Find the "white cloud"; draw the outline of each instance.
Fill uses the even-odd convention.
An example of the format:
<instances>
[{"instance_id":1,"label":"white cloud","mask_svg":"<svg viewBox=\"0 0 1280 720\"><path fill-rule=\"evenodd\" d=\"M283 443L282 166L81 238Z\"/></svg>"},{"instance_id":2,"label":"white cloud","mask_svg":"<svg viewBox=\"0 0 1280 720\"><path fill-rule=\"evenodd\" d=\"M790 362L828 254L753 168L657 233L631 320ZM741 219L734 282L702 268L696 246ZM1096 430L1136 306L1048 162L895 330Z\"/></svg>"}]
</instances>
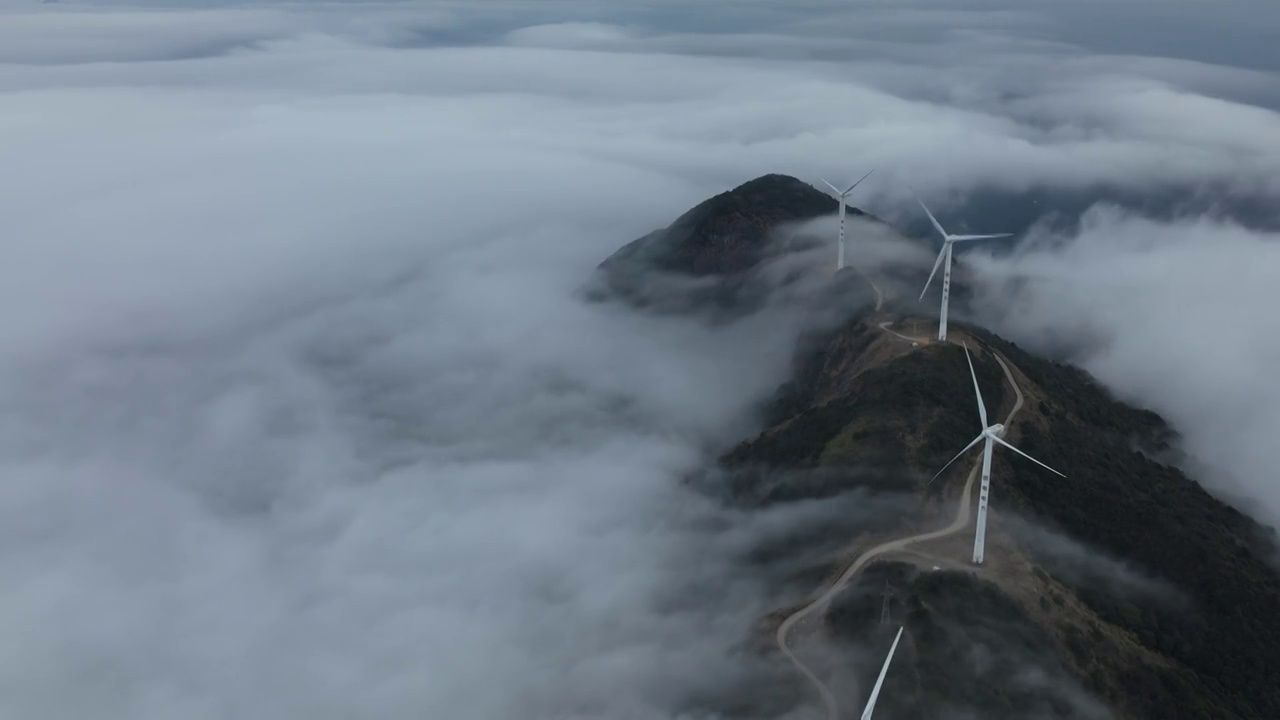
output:
<instances>
[{"instance_id":1,"label":"white cloud","mask_svg":"<svg viewBox=\"0 0 1280 720\"><path fill-rule=\"evenodd\" d=\"M792 341L789 319L772 313L719 330L579 304L573 293L599 259L708 196L765 171L838 178L876 166L868 208L891 218L906 213L904 180L953 204L976 188L1175 184L1275 192L1276 115L1245 104L1275 91L1270 77L1201 65L1188 82L1167 61L1088 58L1079 44L1028 32L1045 22L999 10L945 36L961 53L913 53L935 43L939 17L888 14L881 37L841 40L842 4L798 14L791 5L752 3L714 14L717 34L692 25L684 5L535 3L265 5L201 11L5 3L0 13L0 217L5 217L0 285L0 493L0 617L13 635L0 653L1 707L16 717L463 717L667 716L735 680L743 658L728 656L766 602L764 588L734 560L760 536L814 516L734 517L681 491L674 480L716 446L746 433L747 408L783 378ZM1235 318L1221 334L1250 349L1227 379L1208 370L1215 343L1175 352L1158 344L1180 328L1168 309L1212 300L1150 292L1110 316L1139 327L1089 366L1136 397L1155 391L1129 370L1147 348L1187 393L1165 407L1199 450L1221 438L1194 418L1257 422L1232 438L1265 431L1268 348L1245 329L1261 325L1272 257L1231 226L1102 218L1081 240L1081 255L1044 260L1108 277L1112 261L1140 276L1163 256L1188 285L1204 277ZM1112 308L1073 296L1033 316L1045 322L1094 323ZM1109 256L1088 240L1115 231L1137 239ZM1230 78L1230 98L1204 95L1211 78ZM886 258L893 249L872 241L866 254ZM1197 243L1224 236L1222 254Z\"/></svg>"},{"instance_id":2,"label":"white cloud","mask_svg":"<svg viewBox=\"0 0 1280 720\"><path fill-rule=\"evenodd\" d=\"M520 28L508 33L505 39L511 44L561 48L606 49L628 41L632 36L624 28L603 23L566 22Z\"/></svg>"},{"instance_id":3,"label":"white cloud","mask_svg":"<svg viewBox=\"0 0 1280 720\"><path fill-rule=\"evenodd\" d=\"M1269 297L1280 278L1280 236L1249 231L1229 222L1198 218L1163 224L1109 207L1092 209L1080 233L1070 238L1040 236L1009 260L983 263L991 278L1028 276L1012 295L1001 282L988 287L979 313L999 330L1057 354L1068 354L1128 400L1160 412L1185 434L1186 450L1209 467L1199 477L1213 489L1248 498L1242 509L1272 524L1280 523L1280 487L1276 486L1270 453L1271 440L1280 432L1280 385L1269 379L1280 358L1280 317L1270 311Z\"/></svg>"}]
</instances>

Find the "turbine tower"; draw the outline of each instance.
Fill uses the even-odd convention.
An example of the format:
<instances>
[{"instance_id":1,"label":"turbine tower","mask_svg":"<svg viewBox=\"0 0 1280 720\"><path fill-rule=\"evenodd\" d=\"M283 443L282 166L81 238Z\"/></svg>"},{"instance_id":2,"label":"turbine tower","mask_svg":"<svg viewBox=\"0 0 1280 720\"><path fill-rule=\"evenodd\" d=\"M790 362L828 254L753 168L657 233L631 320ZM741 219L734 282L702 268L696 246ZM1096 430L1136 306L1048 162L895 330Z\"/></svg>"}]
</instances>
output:
<instances>
[{"instance_id":1,"label":"turbine tower","mask_svg":"<svg viewBox=\"0 0 1280 720\"><path fill-rule=\"evenodd\" d=\"M979 416L983 430L978 436L939 471L930 481L937 478L950 465L975 446L979 441L984 441L983 460L979 500L973 556L973 564L980 564L984 562L986 522L989 494L991 463L993 444L1002 445L1051 471L1065 478L1064 474L1029 456L1003 439L1004 425L999 423L989 426L985 408L969 353L965 344L965 351L976 394Z\"/></svg>"},{"instance_id":2,"label":"turbine tower","mask_svg":"<svg viewBox=\"0 0 1280 720\"><path fill-rule=\"evenodd\" d=\"M873 688L868 701L861 716L861 720L872 720L872 714L888 669L891 661L904 629L904 625L899 630L887 656L877 680Z\"/></svg>"},{"instance_id":3,"label":"turbine tower","mask_svg":"<svg viewBox=\"0 0 1280 720\"><path fill-rule=\"evenodd\" d=\"M945 263L942 290L942 297L938 341L946 341L949 297L952 260L952 246L956 242L1007 237L1011 237L1011 233L977 235L954 235L947 233L941 225L921 200L917 196L917 201L925 211L933 225L943 238L944 243L929 277L920 296L922 300L940 264Z\"/></svg>"},{"instance_id":4,"label":"turbine tower","mask_svg":"<svg viewBox=\"0 0 1280 720\"><path fill-rule=\"evenodd\" d=\"M835 193L839 201L839 225L838 244L837 271L845 267L845 255L844 228L847 204L846 199L853 189L870 175L874 169L842 191L824 179L821 180Z\"/></svg>"}]
</instances>

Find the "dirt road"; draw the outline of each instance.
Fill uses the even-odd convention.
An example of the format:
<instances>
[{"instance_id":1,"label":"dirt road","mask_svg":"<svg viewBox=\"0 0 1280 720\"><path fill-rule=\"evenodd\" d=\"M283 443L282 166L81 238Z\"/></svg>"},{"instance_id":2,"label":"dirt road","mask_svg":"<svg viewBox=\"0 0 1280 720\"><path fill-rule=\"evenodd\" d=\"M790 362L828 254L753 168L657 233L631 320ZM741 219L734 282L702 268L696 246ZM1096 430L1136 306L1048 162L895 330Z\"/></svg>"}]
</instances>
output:
<instances>
[{"instance_id":1,"label":"dirt road","mask_svg":"<svg viewBox=\"0 0 1280 720\"><path fill-rule=\"evenodd\" d=\"M812 616L819 620L835 596L874 559L888 553L901 550L911 545L952 535L965 529L970 522L972 488L981 468L980 458L968 475L955 517L951 524L939 530L892 540L873 547L858 556L844 571L833 584L814 600L787 617L777 629L775 637L778 647L797 669L817 690L826 708L828 720L840 720L839 705L834 695L822 680L796 656L788 644L790 633L800 623ZM1006 427L1010 426L1024 402L1023 394L1004 358L993 350L989 350L998 361L1016 395L1015 404L1005 420Z\"/></svg>"}]
</instances>

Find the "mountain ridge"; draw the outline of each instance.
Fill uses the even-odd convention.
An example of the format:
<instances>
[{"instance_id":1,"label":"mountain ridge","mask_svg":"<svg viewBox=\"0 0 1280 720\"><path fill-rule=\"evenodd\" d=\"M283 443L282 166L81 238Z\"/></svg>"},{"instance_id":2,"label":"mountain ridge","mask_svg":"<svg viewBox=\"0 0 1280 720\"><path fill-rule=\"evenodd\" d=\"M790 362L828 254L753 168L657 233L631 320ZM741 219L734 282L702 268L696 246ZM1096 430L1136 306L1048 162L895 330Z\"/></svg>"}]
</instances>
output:
<instances>
[{"instance_id":1,"label":"mountain ridge","mask_svg":"<svg viewBox=\"0 0 1280 720\"><path fill-rule=\"evenodd\" d=\"M1120 402L1082 370L1038 357L980 327L952 322L952 338L970 342L978 381L993 413L1007 403L1007 383L991 352L1008 359L1028 406L1008 432L1021 449L1068 475L1066 481L998 452L995 457L989 563L967 567L965 534L921 550L947 567L929 570L930 560L894 558L873 562L836 600L824 621L829 637L847 653L877 634L865 604L868 579L885 573L901 579L908 630L881 702L886 717L934 717L961 707L988 717L1168 717L1254 719L1280 717L1280 612L1280 576L1266 558L1275 556L1275 533L1213 496L1181 470L1158 460L1177 440L1172 428L1156 414ZM868 492L903 498L906 509L890 520L898 527L926 527L953 503L954 468L930 486L924 482L976 433L977 418L962 348L910 333L933 324L908 297L876 312L866 300L875 279L846 269L833 279L863 301L845 306L846 318L804 335L792 375L761 414L761 431L722 454L713 481L698 484L735 504L758 506ZM627 282L646 286L652 273L691 276L729 294L744 313L766 302L750 295L763 292L759 270L789 252L766 243L784 225L835 213L837 201L792 177L768 174L700 204L669 227L630 244L600 265L618 299L653 310L654 300L617 282L620 265ZM1000 667L1028 666L1020 644L1032 644L1055 691L1040 683L985 695L964 690L994 677L954 659L965 647L985 646ZM886 533L883 523L843 542L852 549ZM974 603L1020 608L995 618L974 610ZM1009 641L981 629L998 621L1006 624ZM690 297L685 311L707 298Z\"/></svg>"}]
</instances>

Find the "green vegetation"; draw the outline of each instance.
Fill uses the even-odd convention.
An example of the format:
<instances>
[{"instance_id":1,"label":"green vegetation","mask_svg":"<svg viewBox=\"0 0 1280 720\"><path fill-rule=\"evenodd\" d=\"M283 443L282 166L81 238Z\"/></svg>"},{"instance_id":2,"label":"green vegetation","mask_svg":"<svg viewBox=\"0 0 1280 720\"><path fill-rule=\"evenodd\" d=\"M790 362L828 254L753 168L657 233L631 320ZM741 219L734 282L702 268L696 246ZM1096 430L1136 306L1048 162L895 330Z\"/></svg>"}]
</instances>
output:
<instances>
[{"instance_id":1,"label":"green vegetation","mask_svg":"<svg viewBox=\"0 0 1280 720\"><path fill-rule=\"evenodd\" d=\"M727 467L758 466L764 467L869 466L897 472L923 473L941 467L981 430L963 349L952 345L931 346L884 365L871 367L850 380L844 374L858 367L856 356L867 346L866 326L859 324L847 328L848 337L837 336L800 363L800 375L770 408L770 416L779 422L761 435L734 448L721 459ZM975 368L992 416L1003 406L1008 388L1003 372L992 358L981 356L975 359ZM812 406L813 398L840 392L839 399Z\"/></svg>"},{"instance_id":2,"label":"green vegetation","mask_svg":"<svg viewBox=\"0 0 1280 720\"><path fill-rule=\"evenodd\" d=\"M745 272L767 256L769 234L782 223L807 220L837 212L838 204L832 197L793 177L773 174L760 177L704 201L679 217L667 228L653 232L626 245L603 262L601 267L607 270L626 265L642 265L647 269L698 276L725 275ZM862 211L849 207L849 214L860 215Z\"/></svg>"},{"instance_id":3,"label":"green vegetation","mask_svg":"<svg viewBox=\"0 0 1280 720\"><path fill-rule=\"evenodd\" d=\"M1027 544L1036 567L1025 579L1037 587L1025 609L998 588L963 573L917 573L906 565L876 564L837 603L828 619L834 632L848 642L887 648L892 632L878 627L881 588L888 577L902 593L895 610L910 626L888 681L884 714L898 719L943 717L965 707L983 718L1088 718L1105 716L1087 695L1102 699L1123 718L1262 720L1280 719L1280 575L1269 561L1277 556L1275 533L1214 498L1179 470L1156 459L1169 452L1174 436L1159 415L1118 402L1080 369L1035 357L979 328L965 328L1007 357L1034 386L1015 428L1018 447L1068 475L1063 480L1009 453L996 452L994 469L998 513L1015 511L1174 586L1176 598L1127 591L1064 566L1062 560ZM820 498L866 511L849 527L811 528L809 534L781 540L752 559L771 573L815 578L823 552L869 527L884 531L905 519L909 495L980 431L963 349L954 345L930 345L880 365L868 358L881 330L848 316L838 328L804 338L792 382L783 385L765 410L766 431L731 450L701 482L739 504L756 505ZM835 213L837 201L794 178L770 174L703 202L670 225L623 248L601 266L607 292L653 310L742 313L763 303L768 291L752 270L781 247L770 239L780 224ZM998 364L984 351L974 361L991 422L1002 422L1013 399ZM869 290L854 272L839 276L821 307L832 312L865 305ZM869 683L883 655L859 661L852 672ZM962 476L969 463L958 463L931 492ZM916 283L917 268L888 269ZM1091 611L1082 617L1072 594Z\"/></svg>"},{"instance_id":4,"label":"green vegetation","mask_svg":"<svg viewBox=\"0 0 1280 720\"><path fill-rule=\"evenodd\" d=\"M1034 385L1023 389L1046 399L1029 399L1017 424L1020 448L1068 475L1066 479L1032 468L1016 455L997 453L994 468L1002 508L1012 509L1173 585L1191 601L1126 595L1104 583L1070 582L1053 557L1036 557L1040 582L1051 576L1065 585L1105 622L1131 632L1140 644L1170 663L1154 666L1134 650L1121 650L1099 626L1064 626L1056 646L1061 663L1096 695L1128 717L1280 718L1280 578L1266 560L1276 552L1268 531L1213 497L1178 470L1151 457L1168 451L1173 435L1159 415L1119 403L1081 370L1040 359L979 329L968 329L1005 355ZM962 348L935 344L882 365L863 367L865 352L879 330L854 321L828 336L814 339L799 363L794 381L781 390L769 410L772 427L723 456L721 464L739 474L739 493L769 487L755 498L762 502L833 496L861 486L907 491L944 464L977 433L979 425ZM915 667L936 697L987 709L985 717L1017 716L1028 707L1015 697L968 696L967 682L938 680L948 669L921 657ZM975 356L975 367L993 422L1002 420L1012 400L1003 373L988 352ZM964 608L930 596L928 583L918 590L937 622L967 623ZM997 600L949 581L930 591L976 595L1008 615L1010 599ZM1066 598L1058 591L1045 591L1035 604L1051 617L1065 613ZM1082 708L1065 704L1048 717L1074 717ZM1034 645L1051 658L1056 650Z\"/></svg>"},{"instance_id":5,"label":"green vegetation","mask_svg":"<svg viewBox=\"0 0 1280 720\"><path fill-rule=\"evenodd\" d=\"M763 176L707 200L680 216L667 228L650 233L624 246L600 264L599 271L583 290L590 300L622 299L632 305L656 312L710 314L731 317L759 308L777 284L797 280L799 273L788 278L762 278L756 271L762 260L793 249L789 238L779 236L780 227L836 213L839 205L832 197L795 178L777 174ZM849 207L850 215L863 215L862 211Z\"/></svg>"},{"instance_id":6,"label":"green vegetation","mask_svg":"<svg viewBox=\"0 0 1280 720\"><path fill-rule=\"evenodd\" d=\"M1191 599L1191 607L1157 599L1122 597L1104 587L1074 586L1075 593L1105 619L1136 634L1144 645L1186 666L1196 677L1194 689L1183 689L1184 696L1205 692L1212 704L1199 704L1209 717L1280 718L1280 577L1268 561L1276 553L1269 532L1235 509L1214 498L1176 468L1158 462L1135 449L1135 442L1163 449L1172 435L1158 415L1116 402L1086 374L1077 369L1039 359L996 337L987 339L1019 367L1051 399L1045 410L1052 438L1033 425L1023 425L1020 448L1068 475L1067 480L1036 472L1009 472L1006 458L998 459L1001 487L1008 487L1017 506L1089 546L1126 560L1148 574L1168 580ZM1052 573L1051 559L1037 559Z\"/></svg>"},{"instance_id":7,"label":"green vegetation","mask_svg":"<svg viewBox=\"0 0 1280 720\"><path fill-rule=\"evenodd\" d=\"M833 636L851 648L876 649L854 663L851 672L864 689L872 682L883 659L882 653L899 625L908 627L886 680L881 702L886 717L915 720L966 715L992 720L1107 718L1100 704L1091 699L1058 656L1053 639L997 587L967 574L942 571L922 573L912 566L899 563L875 563L835 602L826 619ZM887 582L893 590L890 625L879 625L882 595Z\"/></svg>"}]
</instances>

